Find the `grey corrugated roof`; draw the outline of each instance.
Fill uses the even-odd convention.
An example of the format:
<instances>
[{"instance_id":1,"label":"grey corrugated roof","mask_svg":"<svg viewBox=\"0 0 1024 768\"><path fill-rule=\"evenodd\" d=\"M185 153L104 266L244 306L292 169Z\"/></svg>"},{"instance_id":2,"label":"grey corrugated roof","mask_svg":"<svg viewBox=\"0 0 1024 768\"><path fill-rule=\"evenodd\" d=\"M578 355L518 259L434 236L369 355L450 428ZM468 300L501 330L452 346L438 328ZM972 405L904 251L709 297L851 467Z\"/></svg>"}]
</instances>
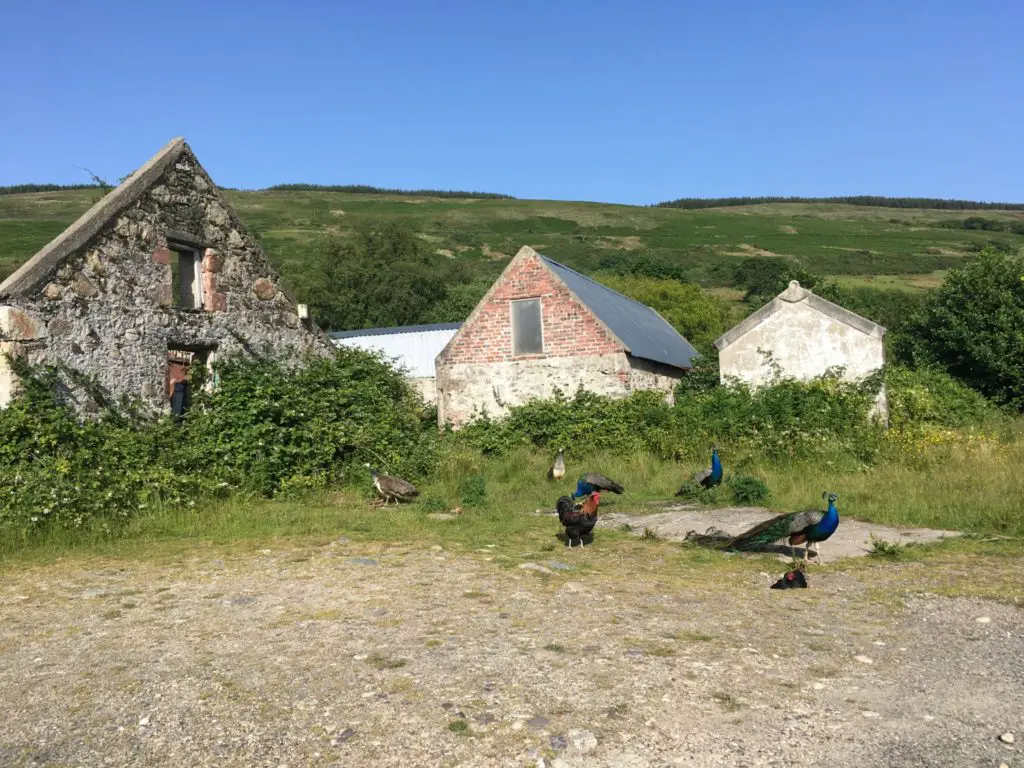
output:
<instances>
[{"instance_id":1,"label":"grey corrugated roof","mask_svg":"<svg viewBox=\"0 0 1024 768\"><path fill-rule=\"evenodd\" d=\"M684 369L691 368L693 358L699 354L690 343L654 310L619 293L547 257L540 257L579 299L615 334L633 356Z\"/></svg>"},{"instance_id":2,"label":"grey corrugated roof","mask_svg":"<svg viewBox=\"0 0 1024 768\"><path fill-rule=\"evenodd\" d=\"M456 330L462 326L461 321L453 323L440 323L404 326L377 328L370 328L341 331L332 331L327 334L332 339L399 334L448 330Z\"/></svg>"}]
</instances>

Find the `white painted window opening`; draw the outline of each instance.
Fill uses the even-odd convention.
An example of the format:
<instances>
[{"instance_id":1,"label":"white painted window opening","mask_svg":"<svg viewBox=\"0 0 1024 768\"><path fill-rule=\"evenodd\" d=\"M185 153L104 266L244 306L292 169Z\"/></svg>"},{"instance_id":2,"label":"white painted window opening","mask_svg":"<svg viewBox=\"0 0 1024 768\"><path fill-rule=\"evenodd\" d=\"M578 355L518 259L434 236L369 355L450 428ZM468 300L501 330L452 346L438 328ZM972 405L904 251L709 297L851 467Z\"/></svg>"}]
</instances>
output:
<instances>
[{"instance_id":1,"label":"white painted window opening","mask_svg":"<svg viewBox=\"0 0 1024 768\"><path fill-rule=\"evenodd\" d=\"M543 354L544 349L541 299L530 299L511 301L512 340L514 356L537 354Z\"/></svg>"},{"instance_id":2,"label":"white painted window opening","mask_svg":"<svg viewBox=\"0 0 1024 768\"><path fill-rule=\"evenodd\" d=\"M202 256L199 249L188 246L171 243L168 248L176 254L171 264L172 274L172 284L173 300L176 305L187 308L199 309L203 307L202 278Z\"/></svg>"}]
</instances>

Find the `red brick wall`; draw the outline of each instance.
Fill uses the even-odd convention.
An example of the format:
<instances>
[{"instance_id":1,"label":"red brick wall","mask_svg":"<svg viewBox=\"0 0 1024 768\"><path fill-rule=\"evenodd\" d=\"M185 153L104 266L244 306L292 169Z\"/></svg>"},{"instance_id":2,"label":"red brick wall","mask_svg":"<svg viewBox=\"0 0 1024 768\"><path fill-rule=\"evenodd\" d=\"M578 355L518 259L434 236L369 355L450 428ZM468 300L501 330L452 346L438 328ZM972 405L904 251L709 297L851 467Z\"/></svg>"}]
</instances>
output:
<instances>
[{"instance_id":1,"label":"red brick wall","mask_svg":"<svg viewBox=\"0 0 1024 768\"><path fill-rule=\"evenodd\" d=\"M515 261L503 275L486 301L461 329L444 353L443 363L485 363L536 358L610 354L622 351L621 347L596 320L592 314L574 300L567 289L543 264L538 256L531 254ZM513 357L510 300L541 298L544 354Z\"/></svg>"}]
</instances>

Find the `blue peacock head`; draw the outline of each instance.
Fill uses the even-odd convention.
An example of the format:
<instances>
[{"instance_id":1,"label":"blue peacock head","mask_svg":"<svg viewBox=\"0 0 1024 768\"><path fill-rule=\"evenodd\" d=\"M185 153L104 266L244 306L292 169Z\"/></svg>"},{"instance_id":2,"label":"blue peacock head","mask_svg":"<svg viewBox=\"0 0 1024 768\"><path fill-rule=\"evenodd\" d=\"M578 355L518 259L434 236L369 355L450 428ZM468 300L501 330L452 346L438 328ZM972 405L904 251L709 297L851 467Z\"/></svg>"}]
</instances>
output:
<instances>
[{"instance_id":1,"label":"blue peacock head","mask_svg":"<svg viewBox=\"0 0 1024 768\"><path fill-rule=\"evenodd\" d=\"M379 474L369 463L365 463L364 465L370 472L371 476L375 477Z\"/></svg>"},{"instance_id":2,"label":"blue peacock head","mask_svg":"<svg viewBox=\"0 0 1024 768\"><path fill-rule=\"evenodd\" d=\"M827 500L830 505L835 503L839 497L835 493L826 491L822 493L822 498Z\"/></svg>"}]
</instances>

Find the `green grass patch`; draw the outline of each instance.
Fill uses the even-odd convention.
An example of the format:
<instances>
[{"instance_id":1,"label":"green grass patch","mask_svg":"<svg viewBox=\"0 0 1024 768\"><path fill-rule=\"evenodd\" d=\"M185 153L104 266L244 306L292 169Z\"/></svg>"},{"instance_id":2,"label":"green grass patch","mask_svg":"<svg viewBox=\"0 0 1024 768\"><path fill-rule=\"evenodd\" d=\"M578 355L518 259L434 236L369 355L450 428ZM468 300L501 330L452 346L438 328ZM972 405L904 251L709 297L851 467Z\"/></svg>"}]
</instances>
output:
<instances>
[{"instance_id":1,"label":"green grass patch","mask_svg":"<svg viewBox=\"0 0 1024 768\"><path fill-rule=\"evenodd\" d=\"M470 727L467 721L463 719L457 719L450 722L447 727L448 730L458 735L468 735L470 731Z\"/></svg>"},{"instance_id":2,"label":"green grass patch","mask_svg":"<svg viewBox=\"0 0 1024 768\"><path fill-rule=\"evenodd\" d=\"M521 448L504 457L487 457L466 448L443 455L434 479L424 484L424 496L442 499L449 508L457 505L464 476L482 473L487 479L487 504L448 520L430 520L422 505L414 503L382 509L371 504L368 488L313 492L296 499L268 500L243 495L190 507L156 504L114 531L101 521L88 522L80 528L51 527L29 538L6 536L0 539L0 564L46 561L73 554L146 558L206 544L253 550L277 539L301 541L318 547L343 535L356 542L399 542L469 551L487 548L497 566L510 568L527 561L541 562L563 548L556 535L563 531L553 513L555 500L573 487L569 479L588 470L600 471L626 485L626 494L609 498L601 511L643 515L653 510L648 503L670 500L681 479L693 473L694 466L641 454L622 456L595 454L585 459L572 459L565 483L550 483L544 479L550 460L547 452ZM889 525L921 526L972 532L975 538L918 548L901 556L921 558L930 552L986 551L995 554L1019 552L1024 525L1020 499L1024 497L1024 440L1012 433L1005 442L928 445L923 454L899 452L873 467L853 464L841 458L769 463L754 456L723 456L724 463L739 462L765 480L772 493L772 508L782 511L816 507L825 489L839 494L840 515ZM598 527L594 546L583 553L616 551L627 557L652 549L672 551L684 568L704 567L731 560L705 548L681 548L651 535L636 538L631 532ZM466 599L485 599L483 592L469 591Z\"/></svg>"},{"instance_id":3,"label":"green grass patch","mask_svg":"<svg viewBox=\"0 0 1024 768\"><path fill-rule=\"evenodd\" d=\"M407 666L408 662L406 659L396 658L375 652L369 655L366 661L371 666L378 670L389 670L398 669Z\"/></svg>"}]
</instances>

